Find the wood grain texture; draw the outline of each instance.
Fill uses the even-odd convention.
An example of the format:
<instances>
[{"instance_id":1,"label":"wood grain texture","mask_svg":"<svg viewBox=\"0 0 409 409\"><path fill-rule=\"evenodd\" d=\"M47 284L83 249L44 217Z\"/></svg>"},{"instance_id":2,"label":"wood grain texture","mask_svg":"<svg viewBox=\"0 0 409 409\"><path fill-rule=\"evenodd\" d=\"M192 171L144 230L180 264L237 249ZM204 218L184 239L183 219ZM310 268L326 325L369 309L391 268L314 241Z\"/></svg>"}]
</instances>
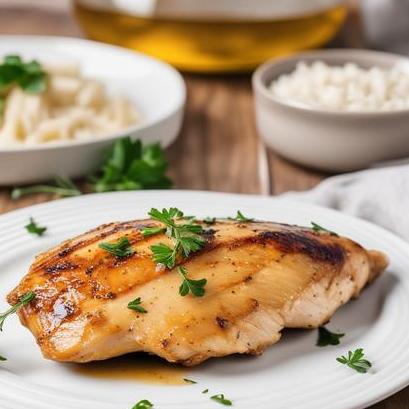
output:
<instances>
[{"instance_id":1,"label":"wood grain texture","mask_svg":"<svg viewBox=\"0 0 409 409\"><path fill-rule=\"evenodd\" d=\"M258 138L254 121L252 95L249 75L231 76L213 76L185 75L189 97L183 129L178 140L168 151L170 162L170 173L174 180L177 188L212 190L229 192L260 193L261 189L258 172ZM0 6L0 33L80 36L81 32L72 17L55 9L43 10ZM273 194L291 190L304 190L314 186L327 175L320 172L305 169L282 158L273 152L267 152ZM358 1L350 0L354 6L350 16L342 32L331 45L339 46L364 47L365 43L356 6ZM0 213L53 199L51 195L38 195L13 202L9 196L9 189L2 188L0 192ZM409 409L409 387L399 393L372 407L371 409Z\"/></svg>"}]
</instances>

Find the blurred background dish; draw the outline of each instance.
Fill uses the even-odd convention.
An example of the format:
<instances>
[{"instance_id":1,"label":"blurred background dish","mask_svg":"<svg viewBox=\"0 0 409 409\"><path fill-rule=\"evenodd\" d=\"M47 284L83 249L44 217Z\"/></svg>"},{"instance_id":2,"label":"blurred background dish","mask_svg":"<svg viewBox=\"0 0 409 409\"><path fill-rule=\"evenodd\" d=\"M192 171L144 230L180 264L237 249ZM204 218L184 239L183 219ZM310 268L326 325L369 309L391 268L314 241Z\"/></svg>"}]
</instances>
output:
<instances>
[{"instance_id":1,"label":"blurred background dish","mask_svg":"<svg viewBox=\"0 0 409 409\"><path fill-rule=\"evenodd\" d=\"M344 21L346 14L345 2L341 0L210 0L203 1L167 0L73 0L75 13L82 28L90 38L138 50L162 59L182 70L200 72L242 71L252 69L269 58L323 45L335 35Z\"/></svg>"},{"instance_id":2,"label":"blurred background dish","mask_svg":"<svg viewBox=\"0 0 409 409\"><path fill-rule=\"evenodd\" d=\"M159 142L165 147L173 142L181 127L186 96L185 84L180 75L172 68L166 64L143 55L112 46L80 39L57 37L13 36L0 36L0 56L17 54L28 60L35 59L52 64L78 64L84 76L102 81L108 93L119 93L125 96L137 109L140 119L136 124L119 131L83 140L71 140L57 141L42 145L25 146L21 145L0 148L0 184L5 185L35 182L50 179L57 175L72 177L82 176L96 168L103 158L102 152L118 138L125 135L140 139L144 142Z\"/></svg>"},{"instance_id":3,"label":"blurred background dish","mask_svg":"<svg viewBox=\"0 0 409 409\"><path fill-rule=\"evenodd\" d=\"M368 112L365 102L375 105L373 101L367 101L367 95L371 86L381 88L385 86L381 74L382 70L400 69L409 76L409 59L397 55L365 50L324 50L300 54L278 60L273 60L262 65L253 75L253 87L255 95L256 122L260 134L266 144L280 154L303 165L327 171L348 171L368 166L376 161L389 160L409 155L408 133L409 125L409 108L388 111L374 110ZM328 72L324 69L319 73L323 78L312 78L314 87L318 89L316 106L306 104L290 98L286 99L275 94L271 89L271 84L281 76L293 72L299 63L304 61L307 66L318 61L339 67L351 62L364 69L375 69L376 78L371 80L371 75L367 73L366 90L362 96L366 101L362 101L362 110L328 109L318 106L318 97L326 91L325 87L328 80ZM347 76L355 69L347 70L343 73ZM344 84L347 88L349 80L346 76ZM337 74L342 77L342 68ZM306 72L305 83L309 79ZM330 91L337 91L334 86ZM295 85L302 87L303 83Z\"/></svg>"}]
</instances>

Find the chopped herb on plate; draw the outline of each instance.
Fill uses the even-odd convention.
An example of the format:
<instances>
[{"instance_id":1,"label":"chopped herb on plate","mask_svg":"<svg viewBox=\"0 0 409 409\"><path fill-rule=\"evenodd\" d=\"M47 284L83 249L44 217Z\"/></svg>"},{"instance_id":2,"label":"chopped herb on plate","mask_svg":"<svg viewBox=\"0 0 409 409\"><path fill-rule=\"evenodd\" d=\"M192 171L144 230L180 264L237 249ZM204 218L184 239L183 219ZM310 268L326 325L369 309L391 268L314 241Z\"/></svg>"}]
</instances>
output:
<instances>
[{"instance_id":1,"label":"chopped herb on plate","mask_svg":"<svg viewBox=\"0 0 409 409\"><path fill-rule=\"evenodd\" d=\"M135 404L132 408L133 409L148 409L153 408L154 405L149 401L145 399L144 399Z\"/></svg>"},{"instance_id":2,"label":"chopped herb on plate","mask_svg":"<svg viewBox=\"0 0 409 409\"><path fill-rule=\"evenodd\" d=\"M232 401L230 400L225 398L224 394L220 394L212 396L209 398L223 405L230 406L232 406Z\"/></svg>"},{"instance_id":3,"label":"chopped herb on plate","mask_svg":"<svg viewBox=\"0 0 409 409\"><path fill-rule=\"evenodd\" d=\"M342 333L335 333L330 331L324 327L319 327L318 330L318 339L316 345L320 347L322 347L330 345L336 345L340 344L340 338L341 338L346 334Z\"/></svg>"},{"instance_id":4,"label":"chopped herb on plate","mask_svg":"<svg viewBox=\"0 0 409 409\"><path fill-rule=\"evenodd\" d=\"M239 210L238 209L236 216L233 220L235 220L241 222L251 222L255 220L253 218L249 218L243 215L243 213Z\"/></svg>"},{"instance_id":5,"label":"chopped herb on plate","mask_svg":"<svg viewBox=\"0 0 409 409\"><path fill-rule=\"evenodd\" d=\"M37 224L34 219L35 218L30 217L30 223L25 226L26 229L29 233L34 234L38 236L42 236L47 229L47 227L42 227Z\"/></svg>"},{"instance_id":6,"label":"chopped herb on plate","mask_svg":"<svg viewBox=\"0 0 409 409\"><path fill-rule=\"evenodd\" d=\"M105 242L99 243L98 247L106 251L114 256L118 258L123 258L128 257L134 254L134 251L133 251L130 243L128 238L125 236L120 238L117 242L111 243Z\"/></svg>"},{"instance_id":7,"label":"chopped herb on plate","mask_svg":"<svg viewBox=\"0 0 409 409\"><path fill-rule=\"evenodd\" d=\"M187 378L183 378L183 381L190 384L197 384L197 382L193 380Z\"/></svg>"},{"instance_id":8,"label":"chopped herb on plate","mask_svg":"<svg viewBox=\"0 0 409 409\"><path fill-rule=\"evenodd\" d=\"M186 296L190 291L193 296L198 297L202 297L205 293L205 286L207 282L207 279L192 280L187 277L187 270L182 266L178 268L179 272L183 278L182 283L179 288L179 294L182 296Z\"/></svg>"},{"instance_id":9,"label":"chopped herb on plate","mask_svg":"<svg viewBox=\"0 0 409 409\"><path fill-rule=\"evenodd\" d=\"M137 298L133 300L128 303L128 308L136 311L142 313L147 313L147 310L140 305L142 302L140 297L137 297Z\"/></svg>"},{"instance_id":10,"label":"chopped herb on plate","mask_svg":"<svg viewBox=\"0 0 409 409\"><path fill-rule=\"evenodd\" d=\"M338 237L338 234L332 231L325 228L314 222L311 222L312 230L315 232L325 232L330 234L330 235Z\"/></svg>"},{"instance_id":11,"label":"chopped herb on plate","mask_svg":"<svg viewBox=\"0 0 409 409\"><path fill-rule=\"evenodd\" d=\"M348 351L348 356L342 356L335 359L340 363L346 365L352 369L360 373L366 373L372 366L371 362L364 358L364 353L362 348L359 348L354 351Z\"/></svg>"}]
</instances>

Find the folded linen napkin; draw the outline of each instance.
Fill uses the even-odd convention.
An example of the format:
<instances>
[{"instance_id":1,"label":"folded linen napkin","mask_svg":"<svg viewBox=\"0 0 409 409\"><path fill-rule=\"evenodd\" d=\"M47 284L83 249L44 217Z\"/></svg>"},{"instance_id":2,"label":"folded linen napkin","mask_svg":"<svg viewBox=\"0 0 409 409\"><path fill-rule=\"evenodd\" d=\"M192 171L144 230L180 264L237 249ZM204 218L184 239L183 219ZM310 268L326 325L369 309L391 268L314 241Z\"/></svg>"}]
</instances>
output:
<instances>
[{"instance_id":1,"label":"folded linen napkin","mask_svg":"<svg viewBox=\"0 0 409 409\"><path fill-rule=\"evenodd\" d=\"M341 211L370 221L394 232L409 242L409 165L369 170L332 177L324 181L312 190L304 192L294 192L284 193L281 197L305 202L309 202L336 209Z\"/></svg>"}]
</instances>

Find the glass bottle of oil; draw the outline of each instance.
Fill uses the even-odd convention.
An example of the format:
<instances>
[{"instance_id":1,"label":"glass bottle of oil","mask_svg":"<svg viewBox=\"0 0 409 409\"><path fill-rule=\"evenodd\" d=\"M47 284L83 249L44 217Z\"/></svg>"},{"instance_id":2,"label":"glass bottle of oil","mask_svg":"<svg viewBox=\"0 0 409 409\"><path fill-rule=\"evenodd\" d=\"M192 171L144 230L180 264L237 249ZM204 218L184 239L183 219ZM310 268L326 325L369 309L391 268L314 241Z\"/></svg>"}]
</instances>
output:
<instances>
[{"instance_id":1,"label":"glass bottle of oil","mask_svg":"<svg viewBox=\"0 0 409 409\"><path fill-rule=\"evenodd\" d=\"M93 39L126 47L149 54L164 60L185 71L204 72L243 71L252 69L269 58L323 45L335 35L345 18L346 10L343 0L73 0L75 13L86 34Z\"/></svg>"}]
</instances>

